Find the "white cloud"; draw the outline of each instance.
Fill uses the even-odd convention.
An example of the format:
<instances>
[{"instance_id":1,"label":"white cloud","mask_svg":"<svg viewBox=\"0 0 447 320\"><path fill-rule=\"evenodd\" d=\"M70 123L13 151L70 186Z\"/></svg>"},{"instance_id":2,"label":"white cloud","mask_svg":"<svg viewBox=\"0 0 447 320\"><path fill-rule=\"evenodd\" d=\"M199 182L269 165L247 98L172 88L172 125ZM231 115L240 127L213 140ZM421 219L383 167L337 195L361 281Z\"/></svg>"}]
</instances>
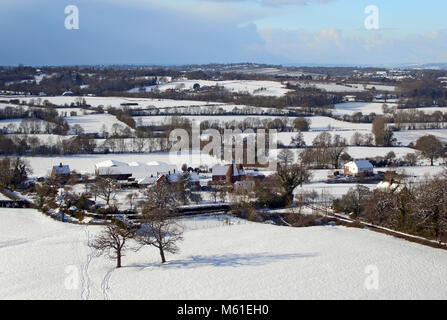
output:
<instances>
[{"instance_id":1,"label":"white cloud","mask_svg":"<svg viewBox=\"0 0 447 320\"><path fill-rule=\"evenodd\" d=\"M395 39L387 37L381 32L369 32L363 36L346 36L340 31L334 28L327 28L317 32L310 32L302 30L264 29L259 31L266 44L266 50L272 54L280 55L292 63L348 64L373 64L377 65L386 64L415 63L442 62L447 61L447 33L437 30L425 35L416 35L408 36L402 39Z\"/></svg>"},{"instance_id":2,"label":"white cloud","mask_svg":"<svg viewBox=\"0 0 447 320\"><path fill-rule=\"evenodd\" d=\"M122 0L95 0L101 2L108 2L122 5L131 5L148 9L168 11L182 15L186 15L208 21L233 23L240 24L247 23L276 14L276 9L261 7L251 8L245 7L239 7L236 9L230 2L240 2L240 0L195 0L185 1L163 0L126 0L124 4Z\"/></svg>"}]
</instances>

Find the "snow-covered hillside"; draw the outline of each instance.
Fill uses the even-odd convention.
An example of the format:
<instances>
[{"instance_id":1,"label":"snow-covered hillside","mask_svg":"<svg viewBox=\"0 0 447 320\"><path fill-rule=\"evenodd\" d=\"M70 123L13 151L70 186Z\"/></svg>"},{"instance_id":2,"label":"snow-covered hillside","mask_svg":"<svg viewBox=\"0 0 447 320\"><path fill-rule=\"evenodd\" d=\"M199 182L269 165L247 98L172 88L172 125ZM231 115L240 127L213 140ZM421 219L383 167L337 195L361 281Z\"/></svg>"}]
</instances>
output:
<instances>
[{"instance_id":1,"label":"snow-covered hillside","mask_svg":"<svg viewBox=\"0 0 447 320\"><path fill-rule=\"evenodd\" d=\"M87 245L87 240L100 230L99 226L90 227L65 224L55 221L33 210L1 209L0 214L0 298L5 299L230 299L428 299L445 299L447 295L447 251L423 246L367 230L335 227L291 228L245 222L239 223L236 219L231 226L212 217L207 220L185 222L186 229L180 253L174 256L168 255L168 263L161 265L156 249L144 249L138 252L129 252L123 259L124 268L114 270L114 262L102 257L96 257ZM366 286L372 275L371 270L378 276L378 289Z\"/></svg>"},{"instance_id":2,"label":"snow-covered hillside","mask_svg":"<svg viewBox=\"0 0 447 320\"><path fill-rule=\"evenodd\" d=\"M155 89L162 91L177 89L178 90L192 90L194 85L198 83L202 88L207 87L220 86L231 92L240 93L248 93L253 95L268 96L282 96L291 90L286 89L284 85L280 82L270 81L242 80L215 81L207 80L185 80L183 81L175 81L170 83L151 86L145 88L146 91L151 91ZM139 92L140 88L135 88L128 91L131 93L135 93Z\"/></svg>"},{"instance_id":3,"label":"snow-covered hillside","mask_svg":"<svg viewBox=\"0 0 447 320\"><path fill-rule=\"evenodd\" d=\"M122 104L138 104L127 106L133 108L145 108L149 106L157 108L160 107L171 107L194 106L199 106L213 104L201 101L180 100L158 99L138 98L116 97L92 97L86 96L81 99L85 99L86 103L94 107L102 106L107 109L109 106L117 108L123 108ZM41 99L43 100L47 100L52 103L60 106L67 105L76 104L78 97L74 96L49 96ZM36 97L19 96L18 99L22 101L28 102L32 99L36 101Z\"/></svg>"}]
</instances>

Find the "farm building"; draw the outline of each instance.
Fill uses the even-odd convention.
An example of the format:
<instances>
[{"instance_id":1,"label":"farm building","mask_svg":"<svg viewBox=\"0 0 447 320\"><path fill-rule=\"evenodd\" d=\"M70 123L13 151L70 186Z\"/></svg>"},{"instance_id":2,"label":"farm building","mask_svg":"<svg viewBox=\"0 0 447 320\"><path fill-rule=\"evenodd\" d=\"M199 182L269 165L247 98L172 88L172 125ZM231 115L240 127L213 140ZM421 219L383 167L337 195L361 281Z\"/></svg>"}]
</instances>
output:
<instances>
[{"instance_id":1,"label":"farm building","mask_svg":"<svg viewBox=\"0 0 447 320\"><path fill-rule=\"evenodd\" d=\"M246 174L242 165L243 164L237 164L233 163L229 165L217 165L212 168L212 182L219 182L234 183L238 181L244 180Z\"/></svg>"},{"instance_id":2,"label":"farm building","mask_svg":"<svg viewBox=\"0 0 447 320\"><path fill-rule=\"evenodd\" d=\"M374 173L374 168L372 164L367 160L354 160L354 161L346 163L344 167L344 174L348 176L358 177L365 176L372 176Z\"/></svg>"},{"instance_id":3,"label":"farm building","mask_svg":"<svg viewBox=\"0 0 447 320\"><path fill-rule=\"evenodd\" d=\"M343 96L345 97L343 98L345 102L355 102L357 99L357 97L353 95L345 95L347 96Z\"/></svg>"},{"instance_id":4,"label":"farm building","mask_svg":"<svg viewBox=\"0 0 447 320\"><path fill-rule=\"evenodd\" d=\"M162 181L166 181L171 184L177 184L181 179L182 173L176 172L175 171L170 173L163 173L156 176L152 175L138 180L139 187L146 187L152 185L161 183ZM192 173L188 173L189 175L189 181L190 189L195 191L200 190L200 182L199 175L193 171Z\"/></svg>"},{"instance_id":5,"label":"farm building","mask_svg":"<svg viewBox=\"0 0 447 320\"><path fill-rule=\"evenodd\" d=\"M131 177L135 179L146 179L145 183L149 182L150 178L158 178L162 174L168 174L175 173L177 169L176 165L172 165L162 162L154 161L145 163L141 162L135 162L127 163L114 160L106 160L95 165L95 174L98 176L116 179L119 180L126 180Z\"/></svg>"},{"instance_id":6,"label":"farm building","mask_svg":"<svg viewBox=\"0 0 447 320\"><path fill-rule=\"evenodd\" d=\"M51 178L56 181L63 183L65 183L70 177L71 173L70 168L68 165L64 165L61 163L57 166L53 166L51 174Z\"/></svg>"}]
</instances>

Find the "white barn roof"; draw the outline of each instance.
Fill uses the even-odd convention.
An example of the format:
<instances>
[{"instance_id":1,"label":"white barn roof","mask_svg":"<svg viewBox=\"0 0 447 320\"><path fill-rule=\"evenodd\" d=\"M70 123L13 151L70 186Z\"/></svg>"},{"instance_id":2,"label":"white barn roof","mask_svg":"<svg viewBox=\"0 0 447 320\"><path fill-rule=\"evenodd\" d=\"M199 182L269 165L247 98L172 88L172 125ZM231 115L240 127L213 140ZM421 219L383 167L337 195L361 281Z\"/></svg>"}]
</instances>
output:
<instances>
[{"instance_id":1,"label":"white barn roof","mask_svg":"<svg viewBox=\"0 0 447 320\"><path fill-rule=\"evenodd\" d=\"M126 163L114 160L108 160L99 163L95 165L96 173L100 175L130 175L136 179L142 179L148 177L156 177L160 174L164 174L173 173L177 170L177 166L169 164L162 162L150 162L146 163L140 162L136 162Z\"/></svg>"},{"instance_id":2,"label":"white barn roof","mask_svg":"<svg viewBox=\"0 0 447 320\"><path fill-rule=\"evenodd\" d=\"M129 164L115 160L108 160L95 164L96 168L102 168L119 167L124 167L129 166Z\"/></svg>"}]
</instances>

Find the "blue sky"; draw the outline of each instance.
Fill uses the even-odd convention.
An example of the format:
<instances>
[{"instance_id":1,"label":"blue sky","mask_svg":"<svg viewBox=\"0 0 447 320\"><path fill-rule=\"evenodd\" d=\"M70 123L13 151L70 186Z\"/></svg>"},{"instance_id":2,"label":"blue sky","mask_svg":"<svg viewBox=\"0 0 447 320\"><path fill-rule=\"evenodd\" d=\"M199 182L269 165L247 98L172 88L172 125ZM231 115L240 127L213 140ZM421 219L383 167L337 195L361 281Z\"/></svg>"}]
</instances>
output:
<instances>
[{"instance_id":1,"label":"blue sky","mask_svg":"<svg viewBox=\"0 0 447 320\"><path fill-rule=\"evenodd\" d=\"M0 0L0 34L2 41L0 48L0 65L16 65L20 63L31 65L108 64L168 64L250 62L281 64L301 64L388 65L414 63L447 62L447 2L437 0L270 0L37 0ZM76 5L79 9L79 30L65 30L64 23L66 17L64 10L67 5ZM364 27L365 9L370 4L379 8L379 30L368 30Z\"/></svg>"}]
</instances>

